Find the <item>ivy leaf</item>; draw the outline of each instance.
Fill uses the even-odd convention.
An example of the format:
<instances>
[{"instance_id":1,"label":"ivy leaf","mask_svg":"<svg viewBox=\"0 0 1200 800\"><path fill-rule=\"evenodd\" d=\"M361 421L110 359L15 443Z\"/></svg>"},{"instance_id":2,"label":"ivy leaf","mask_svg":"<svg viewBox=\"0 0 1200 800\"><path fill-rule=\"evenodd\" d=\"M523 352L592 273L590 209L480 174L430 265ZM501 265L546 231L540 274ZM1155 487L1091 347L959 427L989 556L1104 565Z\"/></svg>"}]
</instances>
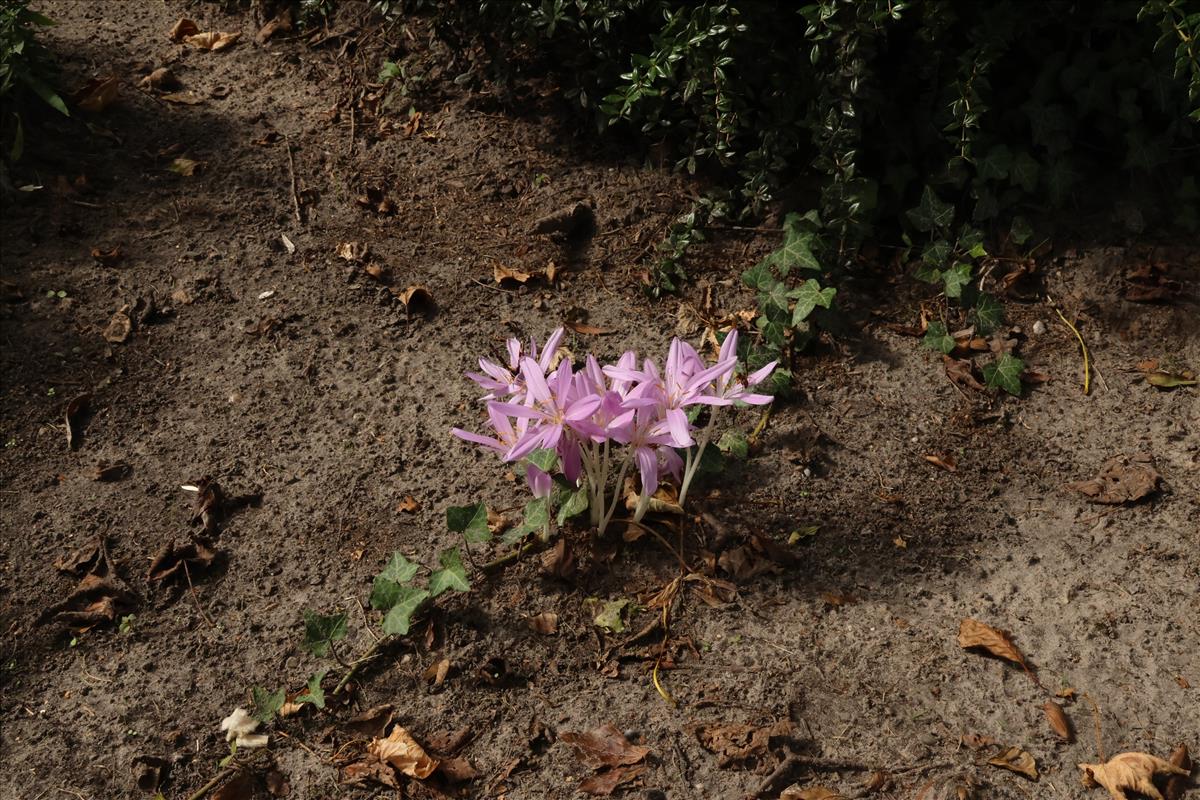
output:
<instances>
[{"instance_id":1,"label":"ivy leaf","mask_svg":"<svg viewBox=\"0 0 1200 800\"><path fill-rule=\"evenodd\" d=\"M749 442L745 435L737 431L727 431L722 435L717 444L718 449L722 452L738 459L743 459L747 458L749 450Z\"/></svg>"},{"instance_id":2,"label":"ivy leaf","mask_svg":"<svg viewBox=\"0 0 1200 800\"><path fill-rule=\"evenodd\" d=\"M996 361L983 366L982 371L987 386L993 388L1000 388L1014 396L1019 396L1021 392L1021 385L1020 376L1024 369L1024 364L1023 360L1005 352Z\"/></svg>"},{"instance_id":3,"label":"ivy leaf","mask_svg":"<svg viewBox=\"0 0 1200 800\"><path fill-rule=\"evenodd\" d=\"M811 245L813 234L807 231L798 231L789 227L783 246L769 257L781 276L786 276L795 267L816 271L821 271L821 266L811 251Z\"/></svg>"},{"instance_id":4,"label":"ivy leaf","mask_svg":"<svg viewBox=\"0 0 1200 800\"><path fill-rule=\"evenodd\" d=\"M558 458L555 450L547 448L542 448L533 451L524 459L544 472L550 473L556 466ZM485 522L486 520L486 510L485 512Z\"/></svg>"},{"instance_id":5,"label":"ivy leaf","mask_svg":"<svg viewBox=\"0 0 1200 800\"><path fill-rule=\"evenodd\" d=\"M980 177L988 181L1003 179L1007 177L1013 161L1012 153L1006 145L1001 144L991 148L985 156L977 161L976 166L977 172Z\"/></svg>"},{"instance_id":6,"label":"ivy leaf","mask_svg":"<svg viewBox=\"0 0 1200 800\"><path fill-rule=\"evenodd\" d=\"M328 653L331 643L344 638L347 633L347 614L322 615L306 610L304 614L304 624L305 628L303 644L304 649L316 657L324 657Z\"/></svg>"},{"instance_id":7,"label":"ivy leaf","mask_svg":"<svg viewBox=\"0 0 1200 800\"><path fill-rule=\"evenodd\" d=\"M922 261L932 267L941 268L949 261L952 250L950 243L945 238L940 238L929 243L923 250L921 255ZM928 282L937 282L936 278Z\"/></svg>"},{"instance_id":8,"label":"ivy leaf","mask_svg":"<svg viewBox=\"0 0 1200 800\"><path fill-rule=\"evenodd\" d=\"M1012 220L1010 231L1010 237L1013 242L1018 245L1023 245L1033 236L1033 231L1028 221L1023 216L1017 215Z\"/></svg>"},{"instance_id":9,"label":"ivy leaf","mask_svg":"<svg viewBox=\"0 0 1200 800\"><path fill-rule=\"evenodd\" d=\"M306 692L296 697L296 703L310 703L319 709L325 708L325 694L321 686L322 682L328 671L329 670L320 670L311 676L307 684Z\"/></svg>"},{"instance_id":10,"label":"ivy leaf","mask_svg":"<svg viewBox=\"0 0 1200 800\"><path fill-rule=\"evenodd\" d=\"M430 597L430 591L409 586L403 586L400 591L399 596L382 621L382 628L385 633L396 635L406 635L409 631L412 617L423 602Z\"/></svg>"},{"instance_id":11,"label":"ivy leaf","mask_svg":"<svg viewBox=\"0 0 1200 800\"><path fill-rule=\"evenodd\" d=\"M446 512L447 526L451 532L462 533L467 543L483 543L491 540L492 535L487 523L487 508L482 502L471 506L461 507L449 507Z\"/></svg>"},{"instance_id":12,"label":"ivy leaf","mask_svg":"<svg viewBox=\"0 0 1200 800\"><path fill-rule=\"evenodd\" d=\"M622 615L624 610L630 603L630 599L619 599L606 602L594 619L594 625L615 633L619 633L625 631L625 623Z\"/></svg>"},{"instance_id":13,"label":"ivy leaf","mask_svg":"<svg viewBox=\"0 0 1200 800\"><path fill-rule=\"evenodd\" d=\"M970 314L979 335L986 336L999 327L1004 322L1004 312L1003 305L993 296L983 292L978 298L975 305Z\"/></svg>"},{"instance_id":14,"label":"ivy leaf","mask_svg":"<svg viewBox=\"0 0 1200 800\"><path fill-rule=\"evenodd\" d=\"M964 287L970 283L972 269L970 263L959 263L943 274L945 296L952 298L960 298Z\"/></svg>"},{"instance_id":15,"label":"ivy leaf","mask_svg":"<svg viewBox=\"0 0 1200 800\"><path fill-rule=\"evenodd\" d=\"M922 341L925 346L938 351L944 354L949 354L955 347L955 341L953 337L948 334L946 327L944 323L935 321L929 323L926 333Z\"/></svg>"},{"instance_id":16,"label":"ivy leaf","mask_svg":"<svg viewBox=\"0 0 1200 800\"><path fill-rule=\"evenodd\" d=\"M586 486L578 489L572 492L567 496L566 500L560 503L559 510L557 516L557 521L560 525L567 519L581 513L587 509L589 505L589 500Z\"/></svg>"},{"instance_id":17,"label":"ivy leaf","mask_svg":"<svg viewBox=\"0 0 1200 800\"><path fill-rule=\"evenodd\" d=\"M256 686L252 688L253 717L264 723L270 722L282 707L286 699L286 693L283 687L274 692L269 692L263 688Z\"/></svg>"},{"instance_id":18,"label":"ivy leaf","mask_svg":"<svg viewBox=\"0 0 1200 800\"><path fill-rule=\"evenodd\" d=\"M399 595L402 585L410 583L420 569L419 565L410 561L397 551L393 555L387 566L374 580L369 602L372 608L385 611L394 605Z\"/></svg>"},{"instance_id":19,"label":"ivy leaf","mask_svg":"<svg viewBox=\"0 0 1200 800\"><path fill-rule=\"evenodd\" d=\"M1013 160L1009 177L1011 182L1019 186L1027 193L1033 193L1037 186L1040 169L1039 163L1026 152L1021 152Z\"/></svg>"},{"instance_id":20,"label":"ivy leaf","mask_svg":"<svg viewBox=\"0 0 1200 800\"><path fill-rule=\"evenodd\" d=\"M742 279L744 284L750 288L758 290L766 286L775 279L771 271L768 258L743 273Z\"/></svg>"},{"instance_id":21,"label":"ivy leaf","mask_svg":"<svg viewBox=\"0 0 1200 800\"><path fill-rule=\"evenodd\" d=\"M791 322L792 327L797 326L807 318L818 305L829 309L837 290L832 287L822 289L816 279L808 279L788 295L797 299Z\"/></svg>"},{"instance_id":22,"label":"ivy leaf","mask_svg":"<svg viewBox=\"0 0 1200 800\"><path fill-rule=\"evenodd\" d=\"M450 589L460 592L467 592L471 587L457 546L442 551L439 557L441 569L434 571L430 576L428 583L429 596L434 598Z\"/></svg>"},{"instance_id":23,"label":"ivy leaf","mask_svg":"<svg viewBox=\"0 0 1200 800\"><path fill-rule=\"evenodd\" d=\"M953 205L943 202L932 188L927 185L924 190L918 206L905 212L909 219L918 230L924 232L931 232L948 228L953 223L955 210Z\"/></svg>"},{"instance_id":24,"label":"ivy leaf","mask_svg":"<svg viewBox=\"0 0 1200 800\"><path fill-rule=\"evenodd\" d=\"M779 281L773 281L759 294L759 307L765 311L769 311L772 308L781 309L786 312L788 309L788 294L786 285Z\"/></svg>"}]
</instances>

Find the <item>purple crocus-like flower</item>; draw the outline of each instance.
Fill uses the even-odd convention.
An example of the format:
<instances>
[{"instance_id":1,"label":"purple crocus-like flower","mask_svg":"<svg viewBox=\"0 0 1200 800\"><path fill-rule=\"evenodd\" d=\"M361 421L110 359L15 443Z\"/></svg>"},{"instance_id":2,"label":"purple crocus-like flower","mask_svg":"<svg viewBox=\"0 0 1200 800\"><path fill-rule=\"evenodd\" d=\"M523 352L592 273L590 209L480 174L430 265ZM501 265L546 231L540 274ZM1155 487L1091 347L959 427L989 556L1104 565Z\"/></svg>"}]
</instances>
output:
<instances>
[{"instance_id":1,"label":"purple crocus-like flower","mask_svg":"<svg viewBox=\"0 0 1200 800\"><path fill-rule=\"evenodd\" d=\"M516 337L507 339L508 367L503 366L485 358L479 358L479 365L483 374L468 372L467 377L489 392L482 399L486 401L502 398L507 398L515 402L522 402L525 389L524 382L520 367L522 359L521 343ZM549 371L553 358L564 335L564 330L561 326L553 332L547 340L539 357L536 339L530 338L528 357L534 359L541 368L543 376Z\"/></svg>"},{"instance_id":2,"label":"purple crocus-like flower","mask_svg":"<svg viewBox=\"0 0 1200 800\"><path fill-rule=\"evenodd\" d=\"M488 402L487 411L492 428L496 431L497 437L489 437L459 428L452 428L452 433L459 438L469 442L482 445L503 455L513 448L526 432L528 425L528 419L518 419L515 428L507 416L498 408L499 404L495 402Z\"/></svg>"},{"instance_id":3,"label":"purple crocus-like flower","mask_svg":"<svg viewBox=\"0 0 1200 800\"><path fill-rule=\"evenodd\" d=\"M659 426L656 410L653 406L644 405L627 412L615 422L611 430L612 439L633 449L632 455L640 474L643 495L651 495L656 491L659 484L660 470L658 456L659 448L668 448L673 443L671 433L658 431Z\"/></svg>"},{"instance_id":4,"label":"purple crocus-like flower","mask_svg":"<svg viewBox=\"0 0 1200 800\"><path fill-rule=\"evenodd\" d=\"M528 464L526 471L526 477L532 493L534 497L540 499L550 496L552 487L552 479L549 474L533 464Z\"/></svg>"},{"instance_id":5,"label":"purple crocus-like flower","mask_svg":"<svg viewBox=\"0 0 1200 800\"><path fill-rule=\"evenodd\" d=\"M777 365L778 361L772 361L749 375L742 381L733 380L734 376L732 370L717 377L714 382L714 391L698 401L712 405L731 405L736 401L754 405L766 405L774 399L768 395L750 393L748 389L758 385L768 377ZM722 345L718 359L722 361L732 359L736 362L738 332L734 328L726 337Z\"/></svg>"},{"instance_id":6,"label":"purple crocus-like flower","mask_svg":"<svg viewBox=\"0 0 1200 800\"><path fill-rule=\"evenodd\" d=\"M566 432L573 431L589 437L598 428L588 420L602 403L601 398L593 393L576 397L571 364L564 359L549 380L543 375L540 365L531 358L524 358L521 363L521 372L526 382L526 399L529 405L510 403L496 403L498 410L505 414L530 420L531 428L504 457L509 461L517 460L539 448L557 449L560 442Z\"/></svg>"}]
</instances>

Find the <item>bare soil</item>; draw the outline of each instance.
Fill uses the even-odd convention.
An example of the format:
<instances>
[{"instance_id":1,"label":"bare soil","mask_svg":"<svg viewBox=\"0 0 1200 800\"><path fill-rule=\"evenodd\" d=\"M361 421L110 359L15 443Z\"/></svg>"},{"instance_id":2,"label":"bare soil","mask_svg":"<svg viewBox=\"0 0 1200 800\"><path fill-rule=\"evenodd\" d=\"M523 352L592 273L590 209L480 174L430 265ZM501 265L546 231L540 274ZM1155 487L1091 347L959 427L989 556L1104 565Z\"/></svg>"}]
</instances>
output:
<instances>
[{"instance_id":1,"label":"bare soil","mask_svg":"<svg viewBox=\"0 0 1200 800\"><path fill-rule=\"evenodd\" d=\"M523 492L500 463L449 436L450 427L476 425L475 388L460 375L511 335L543 337L564 320L583 320L612 334L569 336L573 353L663 352L676 330L698 341L700 330L680 321L681 303L712 317L752 306L736 276L777 244L771 232L717 230L690 257L684 295L652 303L639 286L664 229L705 187L598 140L572 120L552 82L510 88L452 80L467 71L418 19L386 28L346 2L320 44L293 32L259 45L254 19L205 2L94 3L45 0L36 7L62 24L45 33L71 87L99 74L122 79L120 101L86 120L47 120L13 179L45 188L4 198L0 490L0 797L135 798L139 755L168 760L164 796L184 799L217 775L228 748L217 724L257 686L299 688L321 664L300 648L303 610L350 611L346 659L371 646L375 612L362 609L373 577L396 549L427 564L455 538L445 531L444 508L481 499L497 510L518 506ZM875 772L890 773L875 796L908 799L945 776L968 775L986 798L1100 798L1082 785L1076 764L1131 750L1167 756L1179 742L1200 747L1200 405L1195 387L1162 392L1142 381L1134 365L1151 357L1200 368L1199 246L1113 239L1058 248L1041 262L1044 292L1075 311L1097 372L1085 397L1078 342L1045 301L1007 303L1025 361L1050 379L1013 398L955 388L937 356L892 327L914 323L927 289L883 265L841 288L846 324L797 364L797 398L777 404L755 452L697 494L688 519L656 523L695 574L736 582L736 596L715 596L702 579L683 582L664 629L629 640L658 617L649 600L682 573L678 560L655 537L594 541L586 531L565 531L576 562L564 577L546 574L536 553L442 601L430 621L361 672L351 702L273 722L269 755L295 798L392 796L393 788L345 785L342 769L365 744L346 724L356 711L390 702L401 724L423 743L466 727L470 737L459 752L479 774L463 784L405 782L408 796L570 798L590 771L559 736L611 723L649 751L643 772L616 792L637 798L774 797L792 781L858 795ZM114 625L63 624L48 616L80 580L55 566L101 536L129 593ZM218 522L217 560L167 587L146 577L161 547L199 534L187 486L209 477L229 496L262 495ZM1103 507L1064 485L1092 477L1111 456L1151 453L1163 484L1139 503ZM376 112L374 78L384 57L404 57L426 80L414 95L415 131L406 106ZM959 622L968 616L1010 632L1032 671L957 646ZM1125 272L1152 259L1167 263L1184 290L1165 304L1124 300ZM595 205L595 229L571 240L532 232L537 220L581 200ZM242 31L234 48L210 54L168 41L168 30L185 15L205 30ZM137 87L145 73L168 65L200 104L173 104ZM116 311L142 297L158 307L122 344L102 337ZM737 760L709 751L738 724L776 729ZM594 625L595 600L635 599L625 634L606 634ZM985 763L1010 744L1036 758L1038 782ZM495 266L541 272L554 261L558 280L496 285ZM1063 703L1075 740L1059 740L1042 714L1048 698ZM365 244L384 281L337 255L344 242ZM391 288L426 286L437 308L405 309ZM63 406L84 393L91 401L68 448ZM527 617L557 612L557 635L535 633ZM98 464L128 464L115 481L95 480ZM90 253L121 244L123 259L105 266ZM191 177L167 169L180 156L202 164ZM440 686L423 676L440 659L452 665ZM738 562L766 539L781 553Z\"/></svg>"}]
</instances>

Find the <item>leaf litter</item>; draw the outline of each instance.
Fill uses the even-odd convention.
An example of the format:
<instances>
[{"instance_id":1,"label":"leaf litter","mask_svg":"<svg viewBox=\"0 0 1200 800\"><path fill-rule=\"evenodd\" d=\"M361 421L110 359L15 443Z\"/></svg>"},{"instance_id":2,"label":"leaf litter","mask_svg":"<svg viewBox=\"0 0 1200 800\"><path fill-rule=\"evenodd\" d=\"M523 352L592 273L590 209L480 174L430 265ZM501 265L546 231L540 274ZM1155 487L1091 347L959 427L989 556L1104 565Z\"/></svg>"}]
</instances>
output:
<instances>
[{"instance_id":1,"label":"leaf litter","mask_svg":"<svg viewBox=\"0 0 1200 800\"><path fill-rule=\"evenodd\" d=\"M580 791L595 795L609 795L619 786L633 781L647 769L644 760L651 751L649 747L633 744L611 723L606 723L590 731L584 732L565 731L559 735L560 740L570 746L581 763L594 770L594 774L583 780L579 786Z\"/></svg>"},{"instance_id":2,"label":"leaf litter","mask_svg":"<svg viewBox=\"0 0 1200 800\"><path fill-rule=\"evenodd\" d=\"M64 600L46 609L39 617L40 621L53 620L66 625L85 629L98 625L115 622L118 616L130 612L138 599L119 576L109 555L105 537L98 537L92 544L67 559L60 559L57 565L60 570L76 575L82 574L80 581Z\"/></svg>"},{"instance_id":3,"label":"leaf litter","mask_svg":"<svg viewBox=\"0 0 1200 800\"><path fill-rule=\"evenodd\" d=\"M957 640L960 647L964 649L979 648L996 657L1009 661L1029 670L1025 657L1015 645L1007 632L997 629L973 619L965 618L960 624Z\"/></svg>"},{"instance_id":4,"label":"leaf litter","mask_svg":"<svg viewBox=\"0 0 1200 800\"><path fill-rule=\"evenodd\" d=\"M1138 752L1127 752L1115 756L1103 764L1079 763L1078 767L1083 771L1082 781L1086 787L1101 786L1108 790L1114 800L1128 800L1127 791L1133 791L1155 800L1163 800L1163 796L1153 782L1154 775L1161 774L1176 776L1189 776L1190 771L1155 756Z\"/></svg>"},{"instance_id":5,"label":"leaf litter","mask_svg":"<svg viewBox=\"0 0 1200 800\"><path fill-rule=\"evenodd\" d=\"M1156 470L1153 456L1146 452L1129 456L1119 455L1106 461L1095 478L1067 484L1066 488L1082 493L1096 503L1114 505L1134 503L1157 492L1162 477Z\"/></svg>"}]
</instances>

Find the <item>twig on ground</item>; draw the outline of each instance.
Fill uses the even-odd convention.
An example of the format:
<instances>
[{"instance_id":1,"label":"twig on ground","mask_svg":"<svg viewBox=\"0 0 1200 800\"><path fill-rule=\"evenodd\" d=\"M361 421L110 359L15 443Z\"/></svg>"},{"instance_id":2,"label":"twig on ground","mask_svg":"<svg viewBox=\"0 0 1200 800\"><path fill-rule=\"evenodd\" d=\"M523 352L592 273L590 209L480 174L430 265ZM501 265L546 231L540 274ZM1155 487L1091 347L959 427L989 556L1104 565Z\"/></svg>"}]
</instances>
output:
<instances>
[{"instance_id":1,"label":"twig on ground","mask_svg":"<svg viewBox=\"0 0 1200 800\"><path fill-rule=\"evenodd\" d=\"M1083 385L1083 393L1088 396L1090 389L1090 376L1091 372L1089 351L1078 329L1064 316L1056 303L1050 299L1051 306L1060 319L1069 329L1074 335L1080 345L1082 353L1084 378Z\"/></svg>"},{"instance_id":2,"label":"twig on ground","mask_svg":"<svg viewBox=\"0 0 1200 800\"><path fill-rule=\"evenodd\" d=\"M1102 731L1100 717L1100 711L1097 704L1089 694L1085 692L1082 696L1087 699L1092 708L1093 714L1094 731L1096 739L1097 751L1100 763L1107 761L1102 741Z\"/></svg>"},{"instance_id":3,"label":"twig on ground","mask_svg":"<svg viewBox=\"0 0 1200 800\"><path fill-rule=\"evenodd\" d=\"M293 153L290 139L285 135L284 139L286 148L289 170L291 197L293 205L295 218L298 223L303 224L303 221L298 193Z\"/></svg>"},{"instance_id":4,"label":"twig on ground","mask_svg":"<svg viewBox=\"0 0 1200 800\"><path fill-rule=\"evenodd\" d=\"M184 568L185 575L192 598L200 615L210 628L216 628L214 623L204 610L198 598L198 595L194 587L187 564L186 559L180 561Z\"/></svg>"}]
</instances>

